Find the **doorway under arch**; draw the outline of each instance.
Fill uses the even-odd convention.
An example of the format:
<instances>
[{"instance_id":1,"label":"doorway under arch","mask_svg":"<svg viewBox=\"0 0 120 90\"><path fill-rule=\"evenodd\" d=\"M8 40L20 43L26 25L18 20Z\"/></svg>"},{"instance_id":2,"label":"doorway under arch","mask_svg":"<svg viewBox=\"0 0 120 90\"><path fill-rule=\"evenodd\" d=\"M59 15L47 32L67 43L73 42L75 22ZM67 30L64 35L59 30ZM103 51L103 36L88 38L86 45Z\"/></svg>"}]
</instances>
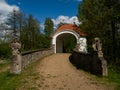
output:
<instances>
[{"instance_id":1,"label":"doorway under arch","mask_svg":"<svg viewBox=\"0 0 120 90\"><path fill-rule=\"evenodd\" d=\"M64 37L66 37L70 35L72 35L76 38L76 42L77 44L80 36L79 35L79 34L72 30L65 30L58 32L54 34L52 41L52 43L54 46L54 53L62 52L61 53L63 52L63 48L61 39Z\"/></svg>"},{"instance_id":2,"label":"doorway under arch","mask_svg":"<svg viewBox=\"0 0 120 90\"><path fill-rule=\"evenodd\" d=\"M72 51L75 47L77 43L77 40L74 35L68 33L64 33L64 34L59 35L56 40L56 53L71 53Z\"/></svg>"}]
</instances>

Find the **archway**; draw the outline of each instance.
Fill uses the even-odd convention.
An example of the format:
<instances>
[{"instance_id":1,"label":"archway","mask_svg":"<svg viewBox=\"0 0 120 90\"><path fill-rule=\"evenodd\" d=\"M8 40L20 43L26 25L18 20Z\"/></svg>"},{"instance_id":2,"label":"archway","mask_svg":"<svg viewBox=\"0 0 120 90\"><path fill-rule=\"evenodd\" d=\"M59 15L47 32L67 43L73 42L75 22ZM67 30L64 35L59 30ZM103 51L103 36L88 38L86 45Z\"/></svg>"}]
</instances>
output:
<instances>
[{"instance_id":1,"label":"archway","mask_svg":"<svg viewBox=\"0 0 120 90\"><path fill-rule=\"evenodd\" d=\"M70 35L74 36L76 38L77 50L77 51L81 51L86 52L87 51L86 48L87 44L86 46L86 39L85 36L87 35L81 32L79 27L77 25L73 24L66 24L64 25L63 25L57 28L58 29L54 32L56 33L53 33L52 38L52 44L54 48L54 53L61 52L63 52L64 49L62 48L64 48L63 45L62 39L65 37L68 37Z\"/></svg>"},{"instance_id":2,"label":"archway","mask_svg":"<svg viewBox=\"0 0 120 90\"><path fill-rule=\"evenodd\" d=\"M76 42L77 44L80 36L79 35L79 34L74 31L70 30L65 30L55 33L54 37L53 35L52 43L54 46L54 53L61 52L63 52L63 47L62 40L60 40L64 37L68 37L66 36L72 35L76 38Z\"/></svg>"}]
</instances>

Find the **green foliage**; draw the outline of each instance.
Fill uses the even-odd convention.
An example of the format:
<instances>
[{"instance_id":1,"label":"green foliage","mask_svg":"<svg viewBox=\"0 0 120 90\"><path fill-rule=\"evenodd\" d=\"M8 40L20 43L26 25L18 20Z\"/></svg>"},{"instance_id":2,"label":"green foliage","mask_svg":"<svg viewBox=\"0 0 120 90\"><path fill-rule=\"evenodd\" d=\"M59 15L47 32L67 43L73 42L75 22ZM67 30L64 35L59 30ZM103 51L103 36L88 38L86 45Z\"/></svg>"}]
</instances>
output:
<instances>
[{"instance_id":1,"label":"green foliage","mask_svg":"<svg viewBox=\"0 0 120 90\"><path fill-rule=\"evenodd\" d=\"M75 47L76 45L76 38L74 36L70 35L71 36L65 37L63 39L63 52L71 53Z\"/></svg>"},{"instance_id":2,"label":"green foliage","mask_svg":"<svg viewBox=\"0 0 120 90\"><path fill-rule=\"evenodd\" d=\"M9 14L8 22L7 22L10 26L11 24L11 28L14 30L14 35L16 35L19 31L20 35L20 40L22 44L21 52L22 51L27 51L39 49L43 48L47 48L50 47L51 43L51 39L49 37L50 35L53 31L53 23L51 19L50 18L46 18L45 27L45 31L46 35L41 34L40 29L40 24L32 15L26 16L20 11L18 11L12 10L14 11Z\"/></svg>"},{"instance_id":3,"label":"green foliage","mask_svg":"<svg viewBox=\"0 0 120 90\"><path fill-rule=\"evenodd\" d=\"M25 79L24 77L28 74L25 73L20 75L9 74L11 73L8 71L5 72L0 74L0 86L1 84L0 90L16 90L18 86L19 87L22 83L22 81L20 81L24 78Z\"/></svg>"},{"instance_id":4,"label":"green foliage","mask_svg":"<svg viewBox=\"0 0 120 90\"><path fill-rule=\"evenodd\" d=\"M109 82L115 83L116 87L117 85L116 89L119 90L120 90L120 66L109 66L108 71L109 74L107 78Z\"/></svg>"},{"instance_id":5,"label":"green foliage","mask_svg":"<svg viewBox=\"0 0 120 90\"><path fill-rule=\"evenodd\" d=\"M50 36L53 32L54 28L52 27L54 27L53 20L52 22L51 18L46 18L44 25L45 29L44 30L46 36Z\"/></svg>"},{"instance_id":6,"label":"green foliage","mask_svg":"<svg viewBox=\"0 0 120 90\"><path fill-rule=\"evenodd\" d=\"M116 1L112 0L83 0L83 2L79 4L78 9L78 17L81 22L82 20L82 25L80 25L80 28L86 32L88 40L88 47L91 47L93 39L93 38L98 37L100 37L102 41L103 45L103 49L104 53L107 58L113 59L115 60L117 56L118 57L117 53L119 53L119 50L117 49L120 45L120 43L118 43L118 39L116 38L120 37L120 36L116 36L118 35L118 31L120 27L116 26L116 25L120 23L119 20L120 13L118 8L120 8L120 2L117 0ZM115 62L116 62L116 61L112 61Z\"/></svg>"},{"instance_id":7,"label":"green foliage","mask_svg":"<svg viewBox=\"0 0 120 90\"><path fill-rule=\"evenodd\" d=\"M39 47L42 48L50 48L51 44L51 38L42 34L41 33L39 40L40 38L39 43Z\"/></svg>"},{"instance_id":8,"label":"green foliage","mask_svg":"<svg viewBox=\"0 0 120 90\"><path fill-rule=\"evenodd\" d=\"M26 21L25 25L22 27L20 39L23 45L22 46L23 50L28 50L39 49L40 48L39 45L40 29L40 26L38 21L35 19L34 19L32 15L29 15L28 19Z\"/></svg>"},{"instance_id":9,"label":"green foliage","mask_svg":"<svg viewBox=\"0 0 120 90\"><path fill-rule=\"evenodd\" d=\"M0 46L0 58L10 58L11 54L10 48L8 43L2 43Z\"/></svg>"}]
</instances>

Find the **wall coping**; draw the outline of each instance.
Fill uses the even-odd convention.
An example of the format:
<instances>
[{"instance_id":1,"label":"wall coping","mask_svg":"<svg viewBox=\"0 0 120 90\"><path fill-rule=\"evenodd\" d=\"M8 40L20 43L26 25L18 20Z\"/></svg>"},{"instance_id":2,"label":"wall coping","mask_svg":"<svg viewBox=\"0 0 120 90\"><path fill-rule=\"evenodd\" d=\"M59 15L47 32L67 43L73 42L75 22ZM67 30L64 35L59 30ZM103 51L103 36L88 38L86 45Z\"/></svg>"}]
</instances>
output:
<instances>
[{"instance_id":1,"label":"wall coping","mask_svg":"<svg viewBox=\"0 0 120 90\"><path fill-rule=\"evenodd\" d=\"M42 49L34 50L22 52L21 55L23 56L29 54L30 54L41 51L47 50L51 50L51 48L44 48Z\"/></svg>"}]
</instances>

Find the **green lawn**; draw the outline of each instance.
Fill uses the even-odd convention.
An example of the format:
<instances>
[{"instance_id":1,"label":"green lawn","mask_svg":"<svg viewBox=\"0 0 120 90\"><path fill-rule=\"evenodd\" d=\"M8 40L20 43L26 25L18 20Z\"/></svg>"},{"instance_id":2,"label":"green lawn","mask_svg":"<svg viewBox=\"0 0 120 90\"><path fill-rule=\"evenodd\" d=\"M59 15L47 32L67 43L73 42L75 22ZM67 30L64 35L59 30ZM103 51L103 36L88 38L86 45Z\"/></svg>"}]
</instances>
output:
<instances>
[{"instance_id":1,"label":"green lawn","mask_svg":"<svg viewBox=\"0 0 120 90\"><path fill-rule=\"evenodd\" d=\"M4 69L6 67L10 64L10 61L8 60L4 60L3 63L0 63L0 70Z\"/></svg>"},{"instance_id":2,"label":"green lawn","mask_svg":"<svg viewBox=\"0 0 120 90\"><path fill-rule=\"evenodd\" d=\"M120 66L116 67L114 66L110 66L108 67L109 69L108 70L109 74L107 78L109 82L111 82L115 84L116 87L117 85L117 90L120 90Z\"/></svg>"},{"instance_id":3,"label":"green lawn","mask_svg":"<svg viewBox=\"0 0 120 90\"><path fill-rule=\"evenodd\" d=\"M33 72L35 68L35 67L37 64L37 63L33 63L30 65L19 75L10 74L10 72L8 70L4 72L0 73L0 90L18 90L18 88L27 83L28 83L28 79L27 81L28 78L33 78L29 80L34 80L32 81L34 84L35 79L38 79L39 78L36 72ZM32 88L34 88L32 87L30 89L28 89L26 90L34 90L32 89L31 89ZM38 63L39 61L40 61L39 59Z\"/></svg>"}]
</instances>

